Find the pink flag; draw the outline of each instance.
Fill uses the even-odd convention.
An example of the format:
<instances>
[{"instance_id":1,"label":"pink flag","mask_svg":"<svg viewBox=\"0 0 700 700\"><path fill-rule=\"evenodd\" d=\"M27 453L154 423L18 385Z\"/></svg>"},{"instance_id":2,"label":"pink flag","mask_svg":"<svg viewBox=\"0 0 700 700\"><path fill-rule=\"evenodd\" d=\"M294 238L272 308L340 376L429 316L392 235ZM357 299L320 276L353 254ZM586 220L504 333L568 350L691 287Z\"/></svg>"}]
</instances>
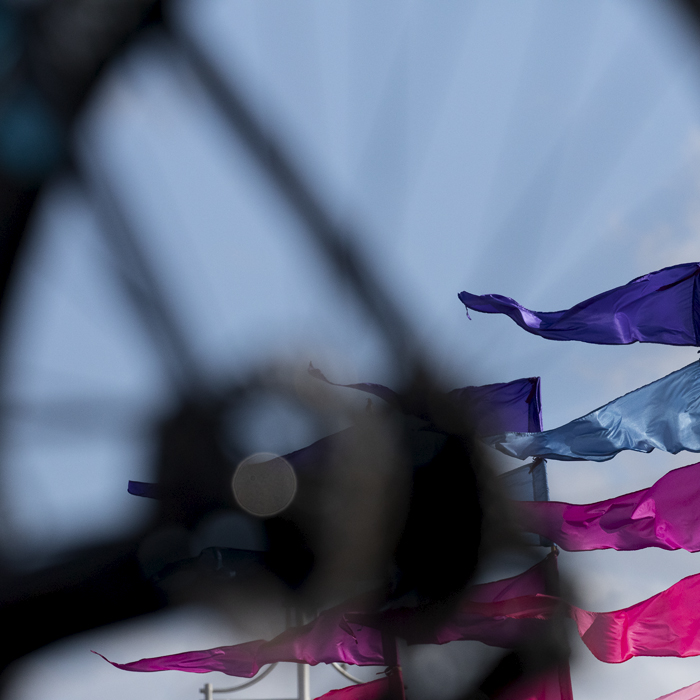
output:
<instances>
[{"instance_id":1,"label":"pink flag","mask_svg":"<svg viewBox=\"0 0 700 700\"><path fill-rule=\"evenodd\" d=\"M407 607L388 610L382 613L366 613L348 612L344 617L344 622L387 630L411 644L441 644L461 640L476 640L492 646L511 648L519 646L532 636L540 634L543 620L550 620L560 601L557 597L539 595L546 593L558 593L557 586L558 578L555 554L550 554L541 561L520 575L488 583L471 586L466 592L465 597L459 607L442 626L437 629L416 625L415 610Z\"/></svg>"},{"instance_id":2,"label":"pink flag","mask_svg":"<svg viewBox=\"0 0 700 700\"><path fill-rule=\"evenodd\" d=\"M541 674L523 677L494 696L492 700L573 700L569 666L567 662Z\"/></svg>"},{"instance_id":3,"label":"pink flag","mask_svg":"<svg viewBox=\"0 0 700 700\"><path fill-rule=\"evenodd\" d=\"M656 699L659 700L700 700L700 682L698 682Z\"/></svg>"},{"instance_id":4,"label":"pink flag","mask_svg":"<svg viewBox=\"0 0 700 700\"><path fill-rule=\"evenodd\" d=\"M625 609L606 613L592 613L571 606L571 616L576 622L582 640L599 660L611 663L619 663L636 656L663 656L686 657L700 655L700 573L685 578L664 591Z\"/></svg>"},{"instance_id":5,"label":"pink flag","mask_svg":"<svg viewBox=\"0 0 700 700\"><path fill-rule=\"evenodd\" d=\"M344 623L387 630L395 636L403 638L410 644L443 644L454 641L469 640L480 641L488 645L509 648L521 645L531 636L540 634L542 621L548 621L558 614L568 614L568 607L557 597L537 594L491 602L463 601L458 610L440 627L427 629L415 625L415 614L412 608L404 608L389 610L379 614L347 613L344 617Z\"/></svg>"},{"instance_id":6,"label":"pink flag","mask_svg":"<svg viewBox=\"0 0 700 700\"><path fill-rule=\"evenodd\" d=\"M592 504L578 505L559 502L515 502L514 506L523 529L546 537L565 550L576 551L600 549L635 550L647 547L656 547L671 550L684 549L694 553L700 550L700 462L668 472L650 488Z\"/></svg>"},{"instance_id":7,"label":"pink flag","mask_svg":"<svg viewBox=\"0 0 700 700\"><path fill-rule=\"evenodd\" d=\"M385 677L377 680L361 684L349 686L339 689L332 690L316 699L317 700L382 700L389 697L391 691L389 678Z\"/></svg>"},{"instance_id":8,"label":"pink flag","mask_svg":"<svg viewBox=\"0 0 700 700\"><path fill-rule=\"evenodd\" d=\"M700 573L683 579L668 589L637 604L621 610L602 613L589 612L568 604L553 596L537 594L490 601L466 600L455 615L439 631L430 633L422 627L417 634L412 624L416 611L404 608L373 615L351 613L347 604L322 613L317 620L299 629L291 629L268 642L261 640L233 646L146 659L125 664L112 664L119 668L135 671L180 670L194 672L220 671L232 675L252 677L262 665L278 661L294 661L312 664L342 661L358 665L386 665L386 659L379 628L404 637L410 643L442 643L463 639L475 639L499 646L507 646L527 629L527 625L513 627L508 620L532 622L549 620L559 614L566 614L575 620L582 640L599 660L617 664L636 656L669 656L684 657L700 655Z\"/></svg>"},{"instance_id":9,"label":"pink flag","mask_svg":"<svg viewBox=\"0 0 700 700\"><path fill-rule=\"evenodd\" d=\"M433 633L430 641L422 642L420 635L423 631L414 629L409 616L405 629L396 632L410 643L445 643L458 640L474 640L496 647L513 648L525 643L528 639L541 633L542 619L551 619L551 611L557 606L552 604L558 598L545 599L546 615L540 615L541 602L536 598L533 607L528 608L532 615L491 615L487 605L538 596L542 594L558 594L558 576L556 555L551 553L541 561L522 574L509 578L470 587L460 608L443 627Z\"/></svg>"},{"instance_id":10,"label":"pink flag","mask_svg":"<svg viewBox=\"0 0 700 700\"><path fill-rule=\"evenodd\" d=\"M320 663L343 662L358 665L384 665L388 662L378 626L367 625L364 619L379 620L380 616L355 613L356 621L351 614L355 611L366 609L366 600L357 598L325 611L314 621L300 628L292 628L270 641L257 640L241 644L144 659L122 664L107 661L119 669L142 672L177 670L198 673L217 671L240 677L253 677L263 665L279 661L301 662L313 665ZM556 560L552 554L521 575L495 582L473 586L468 596L475 601L496 601L548 591L547 579L556 574ZM532 622L529 618L518 621L505 617L498 620L488 620L478 613L471 616L473 637L498 646L520 643ZM406 633L410 631L415 620L415 609L405 608L391 612L401 616ZM460 612L458 616L462 622L460 629L464 635L468 613ZM451 640L445 637L440 643Z\"/></svg>"},{"instance_id":11,"label":"pink flag","mask_svg":"<svg viewBox=\"0 0 700 700\"><path fill-rule=\"evenodd\" d=\"M405 638L409 644L440 644L458 640L480 640L496 646L507 646L529 628L505 625L508 620L529 622L536 631L535 622L550 620L558 615L566 615L574 619L583 642L599 660L609 663L620 663L636 656L663 656L686 657L700 655L700 573L685 578L664 591L630 607L615 611L598 613L590 612L569 604L554 596L538 594L492 601L465 600L446 624L435 632L415 631L412 626L410 614L406 609L387 611L379 615L345 614L345 620L352 623L377 626Z\"/></svg>"},{"instance_id":12,"label":"pink flag","mask_svg":"<svg viewBox=\"0 0 700 700\"><path fill-rule=\"evenodd\" d=\"M580 636L589 649L599 660L610 663L620 663L636 656L662 656L685 657L700 655L700 573L685 578L664 591L630 607L615 611L600 613L591 612L563 603L559 598L543 595L527 596L494 603L466 603L460 612L466 614L465 639L471 639L471 617L476 613L488 618L508 617L514 619L546 620L564 610L576 622ZM460 619L458 615L449 630L451 639L458 639Z\"/></svg>"},{"instance_id":13,"label":"pink flag","mask_svg":"<svg viewBox=\"0 0 700 700\"><path fill-rule=\"evenodd\" d=\"M469 587L465 596L468 601L477 602L495 602L528 595L545 594L556 594L558 583L557 560L555 554L549 553L546 557L523 573L516 576L483 584L477 584Z\"/></svg>"},{"instance_id":14,"label":"pink flag","mask_svg":"<svg viewBox=\"0 0 700 700\"><path fill-rule=\"evenodd\" d=\"M311 623L299 628L291 628L269 641L257 640L241 644L144 659L124 664L115 663L101 656L115 667L125 670L143 672L177 670L195 673L218 671L228 675L243 677L253 677L263 665L277 662L300 662L315 665L319 663L343 662L358 665L386 665L381 632L376 629L348 624L340 625L344 614L349 610L361 608L360 601L355 599L325 611Z\"/></svg>"},{"instance_id":15,"label":"pink flag","mask_svg":"<svg viewBox=\"0 0 700 700\"><path fill-rule=\"evenodd\" d=\"M387 649L377 624L366 625L367 617L375 624L383 616L351 615L348 611L362 609L362 599L355 599L324 612L314 621L303 627L288 630L271 641L258 640L237 645L151 658L124 664L109 662L116 667L125 670L145 672L165 670L178 670L197 673L219 671L229 675L253 677L263 665L277 661L303 662L313 664L340 661L358 665L377 665L396 664L395 650ZM556 585L556 557L552 554L519 576L470 587L466 601L455 617L430 643L442 643L456 639L477 639L500 646L514 645L522 642L531 629L531 625L550 618L561 603L556 597L535 595L545 591L552 591ZM572 700L568 663L537 675L522 678L495 696L492 700ZM323 700L380 700L386 697L402 697L401 667L396 667L394 673L377 681L332 691L323 696ZM404 632L410 631L416 610L405 608L390 612L407 622Z\"/></svg>"},{"instance_id":16,"label":"pink flag","mask_svg":"<svg viewBox=\"0 0 700 700\"><path fill-rule=\"evenodd\" d=\"M573 700L569 668L567 663L540 674L523 677L495 695L490 696L489 700ZM371 682L330 691L316 700L382 700L389 697L391 690L389 678L382 678ZM687 700L692 700L699 696L688 696ZM686 700L684 697L674 698L672 700Z\"/></svg>"}]
</instances>

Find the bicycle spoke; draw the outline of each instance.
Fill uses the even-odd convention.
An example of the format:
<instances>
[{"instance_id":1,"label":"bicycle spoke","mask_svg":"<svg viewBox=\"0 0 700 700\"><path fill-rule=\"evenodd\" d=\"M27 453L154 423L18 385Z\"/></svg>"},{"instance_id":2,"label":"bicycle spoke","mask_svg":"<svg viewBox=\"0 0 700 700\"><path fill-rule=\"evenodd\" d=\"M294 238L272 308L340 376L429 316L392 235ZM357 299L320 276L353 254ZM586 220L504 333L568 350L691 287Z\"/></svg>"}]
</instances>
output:
<instances>
[{"instance_id":1,"label":"bicycle spoke","mask_svg":"<svg viewBox=\"0 0 700 700\"><path fill-rule=\"evenodd\" d=\"M97 159L87 154L89 148L82 148L79 157L82 183L95 204L95 210L105 238L115 254L118 278L125 292L132 302L147 332L151 337L163 360L174 383L183 394L205 387L206 383L199 361L188 340L188 336L172 307L171 300L148 257L143 250L123 205L110 186L109 177L99 165Z\"/></svg>"},{"instance_id":2,"label":"bicycle spoke","mask_svg":"<svg viewBox=\"0 0 700 700\"><path fill-rule=\"evenodd\" d=\"M265 129L228 75L225 79L211 60L184 31L174 30L172 34L177 46L181 49L199 83L225 118L233 132L237 134L301 220L340 278L351 287L391 346L396 361L407 376L411 376L419 362L413 334L406 319L378 279L371 273L370 268L354 241L360 239L352 231L335 223L334 218L308 184L288 152L274 134Z\"/></svg>"}]
</instances>

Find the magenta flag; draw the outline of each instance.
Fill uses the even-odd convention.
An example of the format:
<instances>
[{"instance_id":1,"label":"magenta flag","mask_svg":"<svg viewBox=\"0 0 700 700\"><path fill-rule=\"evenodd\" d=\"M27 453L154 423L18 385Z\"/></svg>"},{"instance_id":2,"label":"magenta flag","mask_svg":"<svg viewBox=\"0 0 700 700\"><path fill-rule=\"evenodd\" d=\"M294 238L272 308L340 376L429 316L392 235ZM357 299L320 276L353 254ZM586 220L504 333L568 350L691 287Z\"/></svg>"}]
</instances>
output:
<instances>
[{"instance_id":1,"label":"magenta flag","mask_svg":"<svg viewBox=\"0 0 700 700\"><path fill-rule=\"evenodd\" d=\"M497 647L514 648L522 644L529 638L541 632L542 619L538 600L536 604L536 614L529 616L523 615L510 617L490 614L488 605L500 603L515 599L522 600L530 596L558 593L557 555L551 553L541 561L522 574L493 582L471 586L467 591L464 602L448 622L427 640L422 639L409 623L404 630L398 632L409 644L422 643L436 643L441 644L459 640L473 640ZM549 619L550 601L545 604L548 613L544 619Z\"/></svg>"},{"instance_id":2,"label":"magenta flag","mask_svg":"<svg viewBox=\"0 0 700 700\"><path fill-rule=\"evenodd\" d=\"M386 665L381 632L376 629L344 622L343 615L349 610L360 608L358 600L349 601L321 613L313 622L298 628L291 628L269 641L257 640L236 645L143 659L129 663L119 664L100 656L116 667L128 671L145 672L177 670L195 673L218 671L228 675L243 677L253 677L264 665L276 662L298 662L310 664L341 662L357 665Z\"/></svg>"},{"instance_id":3,"label":"magenta flag","mask_svg":"<svg viewBox=\"0 0 700 700\"><path fill-rule=\"evenodd\" d=\"M495 695L490 696L489 700L573 700L569 667L567 663L540 674L523 677ZM382 678L377 680L366 683L330 691L315 700L382 700L389 697L391 692L389 678ZM694 700L695 696L688 696L687 700ZM686 697L680 698L677 700L686 700Z\"/></svg>"},{"instance_id":4,"label":"magenta flag","mask_svg":"<svg viewBox=\"0 0 700 700\"><path fill-rule=\"evenodd\" d=\"M412 609L406 608L392 610L379 614L347 613L344 620L350 624L370 626L385 630L406 640L408 644L444 644L454 641L469 640L480 641L491 646L510 648L516 647L525 642L531 636L541 632L541 622L551 620L556 614L568 614L568 607L557 597L539 594L488 602L465 600L447 622L436 630L427 630L413 625L414 613Z\"/></svg>"},{"instance_id":5,"label":"magenta flag","mask_svg":"<svg viewBox=\"0 0 700 700\"><path fill-rule=\"evenodd\" d=\"M496 602L529 595L546 594L554 594L558 586L557 558L555 554L551 553L523 573L512 577L482 584L473 585L468 588L465 597L467 601L478 603L483 602Z\"/></svg>"},{"instance_id":6,"label":"magenta flag","mask_svg":"<svg viewBox=\"0 0 700 700\"><path fill-rule=\"evenodd\" d=\"M525 676L495 695L491 700L573 700L573 695L571 683L569 665L566 663L539 674L531 676Z\"/></svg>"},{"instance_id":7,"label":"magenta flag","mask_svg":"<svg viewBox=\"0 0 700 700\"><path fill-rule=\"evenodd\" d=\"M627 344L638 342L695 346L700 344L700 288L699 283L700 263L687 263L662 269L637 278L625 285L602 293L563 311L549 312L534 312L520 305L512 299L501 295L475 295L462 291L458 297L467 308L480 312L505 314L526 331L552 340L575 340L598 344Z\"/></svg>"},{"instance_id":8,"label":"magenta flag","mask_svg":"<svg viewBox=\"0 0 700 700\"><path fill-rule=\"evenodd\" d=\"M546 621L564 613L574 620L583 641L596 658L607 663L620 663L636 656L663 656L684 657L700 655L700 573L683 579L666 590L630 607L611 612L595 613L570 605L551 595L527 594L512 598L501 598L489 601L466 599L446 625L430 635L423 629L418 636L411 635L411 621L415 611L405 608L373 615L350 613L354 606L339 606L323 613L313 622L301 628L289 630L268 642L261 640L233 646L146 659L125 664L111 663L118 668L135 671L179 670L198 673L217 671L230 675L252 677L262 666L279 660L312 664L337 661L360 665L386 665L380 629L403 636L410 643L442 643L464 639L476 639L500 646L508 646L513 628L499 627L505 620ZM505 596L519 588L512 583L500 589Z\"/></svg>"},{"instance_id":9,"label":"magenta flag","mask_svg":"<svg viewBox=\"0 0 700 700\"><path fill-rule=\"evenodd\" d=\"M528 626L516 628L502 624L510 620L524 621L530 625L564 614L574 619L583 642L600 661L618 664L636 656L667 656L684 657L700 655L700 573L683 579L668 589L637 604L621 610L599 613L587 611L565 603L555 596L538 594L484 601L466 598L456 614L437 632L412 631L415 610L405 608L372 615L350 612L354 606L339 606L323 613L313 622L301 628L289 630L268 642L261 640L233 646L146 659L124 664L111 663L121 669L135 671L181 670L191 672L220 671L229 675L252 677L262 666L279 660L312 664L340 661L358 665L386 665L380 629L402 636L411 644L444 643L457 640L474 639L499 646L509 646Z\"/></svg>"},{"instance_id":10,"label":"magenta flag","mask_svg":"<svg viewBox=\"0 0 700 700\"><path fill-rule=\"evenodd\" d=\"M700 573L685 578L664 591L625 609L604 613L593 613L570 606L571 616L576 622L582 640L599 660L611 663L620 663L636 656L660 656L683 657L700 655Z\"/></svg>"},{"instance_id":11,"label":"magenta flag","mask_svg":"<svg viewBox=\"0 0 700 700\"><path fill-rule=\"evenodd\" d=\"M700 682L698 682L658 698L656 700L700 700Z\"/></svg>"},{"instance_id":12,"label":"magenta flag","mask_svg":"<svg viewBox=\"0 0 700 700\"><path fill-rule=\"evenodd\" d=\"M240 677L253 677L263 665L280 661L301 662L310 664L342 662L358 665L386 665L382 636L377 625L366 625L366 619L377 620L378 616L353 612L364 609L364 599L353 599L321 613L317 619L303 627L290 629L270 641L257 640L241 644L144 659L122 664L106 660L119 669L141 672L176 670L197 673L216 671ZM471 587L468 596L478 606L485 602L506 600L516 596L526 596L548 590L550 578L556 574L556 559L552 554L519 576ZM521 641L532 620L517 621L507 618L488 620L479 611L471 617L473 638L479 639L481 633L486 641L503 647ZM406 631L411 629L416 610L404 608L394 612L402 619ZM464 634L466 615L460 611ZM446 638L441 643L451 640Z\"/></svg>"},{"instance_id":13,"label":"magenta flag","mask_svg":"<svg viewBox=\"0 0 700 700\"><path fill-rule=\"evenodd\" d=\"M523 610L517 609L519 619L483 617L482 604L496 603L553 591L558 588L557 555L550 554L542 560L523 573L516 576L470 587L465 596L465 606L445 628L428 641L409 633L411 611L405 608L402 613L409 622L403 631L411 639L411 643L444 643L459 639L474 639L491 645L505 647L518 646L541 625L541 620L550 618L558 603L555 598L545 598L544 607L538 601L535 608L527 608L534 619L524 619ZM573 700L569 667L568 663L563 663L541 673L522 678L490 698L490 700ZM333 700L355 700L354 696L346 698L333 697ZM376 624L376 616L371 623Z\"/></svg>"},{"instance_id":14,"label":"magenta flag","mask_svg":"<svg viewBox=\"0 0 700 700\"><path fill-rule=\"evenodd\" d=\"M700 462L670 471L649 488L595 503L582 505L557 502L530 502L518 501L513 503L519 522L524 530L542 535L567 551L580 551L600 549L633 550L654 547L670 550L684 549L691 552L700 552Z\"/></svg>"},{"instance_id":15,"label":"magenta flag","mask_svg":"<svg viewBox=\"0 0 700 700\"><path fill-rule=\"evenodd\" d=\"M474 640L496 647L513 648L523 644L529 637L541 633L542 621L549 620L561 603L558 598L539 594L557 593L558 579L556 555L550 555L520 575L493 582L471 586L466 592L464 600L446 623L437 629L427 629L415 624L415 611L411 608L399 608L380 613L363 613L349 612L343 617L346 622L386 630L412 644L442 644L462 640Z\"/></svg>"},{"instance_id":16,"label":"magenta flag","mask_svg":"<svg viewBox=\"0 0 700 700\"><path fill-rule=\"evenodd\" d=\"M620 663L636 656L661 656L684 657L700 655L700 573L685 578L664 591L630 607L610 612L590 612L569 604L554 596L539 594L489 601L466 599L446 624L435 632L412 634L409 615L407 609L390 611L374 616L348 613L345 617L346 621L383 628L405 638L409 644L440 644L458 640L479 640L497 646L508 646L513 628L499 627L505 620L530 621L547 621L558 615L566 615L574 620L583 641L596 658L607 663Z\"/></svg>"},{"instance_id":17,"label":"magenta flag","mask_svg":"<svg viewBox=\"0 0 700 700\"><path fill-rule=\"evenodd\" d=\"M389 697L391 691L391 687L389 678L385 677L370 682L349 686L339 689L332 690L316 699L317 700L382 700Z\"/></svg>"},{"instance_id":18,"label":"magenta flag","mask_svg":"<svg viewBox=\"0 0 700 700\"><path fill-rule=\"evenodd\" d=\"M563 611L575 621L581 638L597 659L609 663L620 663L637 656L659 656L686 657L700 655L700 573L685 578L664 591L630 607L615 611L599 613L587 611L547 595L526 596L493 603L466 603L460 612L471 614L477 613L490 618L508 617L514 619L549 619ZM459 639L459 617L451 626L451 639ZM471 633L468 625L465 633Z\"/></svg>"}]
</instances>

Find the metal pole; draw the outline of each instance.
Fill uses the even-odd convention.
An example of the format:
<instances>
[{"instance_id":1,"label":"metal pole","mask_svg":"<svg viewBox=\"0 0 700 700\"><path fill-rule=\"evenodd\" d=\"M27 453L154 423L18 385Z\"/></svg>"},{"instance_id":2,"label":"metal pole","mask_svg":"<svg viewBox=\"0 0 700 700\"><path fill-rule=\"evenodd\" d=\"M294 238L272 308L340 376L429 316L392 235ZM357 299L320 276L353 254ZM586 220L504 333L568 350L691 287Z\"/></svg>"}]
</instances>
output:
<instances>
[{"instance_id":1,"label":"metal pole","mask_svg":"<svg viewBox=\"0 0 700 700\"><path fill-rule=\"evenodd\" d=\"M297 665L298 693L298 700L311 700L310 695L310 668L308 664L301 663Z\"/></svg>"},{"instance_id":2,"label":"metal pole","mask_svg":"<svg viewBox=\"0 0 700 700\"><path fill-rule=\"evenodd\" d=\"M398 652L396 638L392 635L386 632L382 632L382 644L385 661L387 665L387 676L389 680L389 685L388 698L391 700L406 700L401 667L399 664Z\"/></svg>"},{"instance_id":3,"label":"metal pole","mask_svg":"<svg viewBox=\"0 0 700 700\"><path fill-rule=\"evenodd\" d=\"M213 687L211 683L206 683L200 691L204 694L204 700L213 700Z\"/></svg>"},{"instance_id":4,"label":"metal pole","mask_svg":"<svg viewBox=\"0 0 700 700\"><path fill-rule=\"evenodd\" d=\"M311 700L310 695L310 668L308 664L300 663L297 666L298 700ZM297 608L295 612L295 621L297 627L302 627L305 622L303 610Z\"/></svg>"}]
</instances>

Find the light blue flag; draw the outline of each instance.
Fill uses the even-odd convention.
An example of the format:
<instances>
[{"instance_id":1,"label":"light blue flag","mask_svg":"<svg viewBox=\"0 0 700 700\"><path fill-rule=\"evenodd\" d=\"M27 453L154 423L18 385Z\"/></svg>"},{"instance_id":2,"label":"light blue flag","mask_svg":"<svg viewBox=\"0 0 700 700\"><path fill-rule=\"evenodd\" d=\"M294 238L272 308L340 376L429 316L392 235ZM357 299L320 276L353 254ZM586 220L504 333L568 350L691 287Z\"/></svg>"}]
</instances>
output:
<instances>
[{"instance_id":1,"label":"light blue flag","mask_svg":"<svg viewBox=\"0 0 700 700\"><path fill-rule=\"evenodd\" d=\"M539 457L548 459L606 461L624 449L649 453L655 448L675 454L681 451L700 452L700 362L694 362L686 367L625 395L586 415L555 429L534 433L507 433L483 438L483 442L508 455L520 458Z\"/></svg>"}]
</instances>

